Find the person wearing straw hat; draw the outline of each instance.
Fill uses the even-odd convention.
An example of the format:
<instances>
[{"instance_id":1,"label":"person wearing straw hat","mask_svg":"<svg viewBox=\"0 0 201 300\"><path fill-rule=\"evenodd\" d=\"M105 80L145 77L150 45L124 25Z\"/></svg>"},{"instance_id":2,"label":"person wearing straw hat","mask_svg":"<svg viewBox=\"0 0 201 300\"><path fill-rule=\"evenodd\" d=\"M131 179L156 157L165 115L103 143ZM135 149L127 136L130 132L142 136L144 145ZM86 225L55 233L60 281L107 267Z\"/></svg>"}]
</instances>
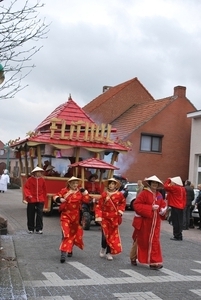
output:
<instances>
[{"instance_id":1,"label":"person wearing straw hat","mask_svg":"<svg viewBox=\"0 0 201 300\"><path fill-rule=\"evenodd\" d=\"M45 171L43 169L37 166L37 167L32 170L31 173L31 177L28 178L24 186L24 192L25 198L27 202L27 223L28 231L30 234L34 233L34 230L36 230L36 233L42 234L43 232L43 211L44 203L46 198L46 194L47 194L45 181L41 174Z\"/></svg>"},{"instance_id":2,"label":"person wearing straw hat","mask_svg":"<svg viewBox=\"0 0 201 300\"><path fill-rule=\"evenodd\" d=\"M88 204L89 200L89 195L87 190L81 187L80 189L81 179L73 176L67 182L67 186L59 191L58 193L53 196L53 200L57 203L61 205L59 206L60 216L60 221L62 233L62 240L60 246L61 255L60 262L63 263L66 261L66 253L68 257L72 257L73 253L73 247L74 245L82 249L84 248L83 237L83 229L80 223L80 208L83 202Z\"/></svg>"},{"instance_id":3,"label":"person wearing straw hat","mask_svg":"<svg viewBox=\"0 0 201 300\"><path fill-rule=\"evenodd\" d=\"M143 182L144 188L136 199L134 203L134 209L136 214L134 218L134 227L135 227L133 236L137 241L137 245L138 251L137 253L138 261L143 264L148 264L152 270L157 270L163 268L163 261L160 240L161 220L164 220L167 208L166 203L158 189L164 186L161 181L157 176L153 175L153 176L146 178Z\"/></svg>"},{"instance_id":4,"label":"person wearing straw hat","mask_svg":"<svg viewBox=\"0 0 201 300\"><path fill-rule=\"evenodd\" d=\"M167 192L167 196L168 206L171 207L171 217L173 228L173 237L169 239L177 241L182 241L183 239L182 233L183 227L183 211L186 205L186 193L180 176L176 176L176 177L169 178L165 181L164 186L164 187Z\"/></svg>"},{"instance_id":5,"label":"person wearing straw hat","mask_svg":"<svg viewBox=\"0 0 201 300\"><path fill-rule=\"evenodd\" d=\"M101 247L100 253L100 257L106 257L107 260L113 260L113 256L122 252L122 246L120 238L119 228L118 227L122 220L122 216L125 210L126 205L126 201L123 195L119 190L121 183L113 177L109 179L104 181L104 184L106 188L106 191L102 193L97 205L96 206L95 217L95 221L101 223L102 232Z\"/></svg>"}]
</instances>

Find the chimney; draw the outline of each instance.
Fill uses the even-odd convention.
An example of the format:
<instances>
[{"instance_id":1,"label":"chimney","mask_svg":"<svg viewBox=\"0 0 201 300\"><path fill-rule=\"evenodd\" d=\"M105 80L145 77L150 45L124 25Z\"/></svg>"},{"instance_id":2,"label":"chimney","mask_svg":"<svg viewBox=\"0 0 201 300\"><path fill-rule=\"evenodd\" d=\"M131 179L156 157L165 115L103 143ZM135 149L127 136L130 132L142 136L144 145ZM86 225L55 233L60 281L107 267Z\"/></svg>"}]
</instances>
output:
<instances>
[{"instance_id":1,"label":"chimney","mask_svg":"<svg viewBox=\"0 0 201 300\"><path fill-rule=\"evenodd\" d=\"M103 86L103 93L110 89L112 86Z\"/></svg>"},{"instance_id":2,"label":"chimney","mask_svg":"<svg viewBox=\"0 0 201 300\"><path fill-rule=\"evenodd\" d=\"M175 87L174 88L174 96L177 96L181 98L185 98L186 96L186 87L182 86L177 86Z\"/></svg>"}]
</instances>

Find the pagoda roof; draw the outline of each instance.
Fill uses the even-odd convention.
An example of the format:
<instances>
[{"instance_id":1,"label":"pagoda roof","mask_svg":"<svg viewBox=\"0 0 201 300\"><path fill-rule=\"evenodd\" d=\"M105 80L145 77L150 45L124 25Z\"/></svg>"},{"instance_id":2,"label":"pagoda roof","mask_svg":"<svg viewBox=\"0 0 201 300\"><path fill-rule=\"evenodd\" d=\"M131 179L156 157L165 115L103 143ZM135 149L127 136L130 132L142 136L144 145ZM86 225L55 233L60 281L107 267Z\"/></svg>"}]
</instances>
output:
<instances>
[{"instance_id":1,"label":"pagoda roof","mask_svg":"<svg viewBox=\"0 0 201 300\"><path fill-rule=\"evenodd\" d=\"M74 163L68 166L71 167L81 167L94 169L98 169L115 170L119 170L119 168L114 166L111 164L105 162L105 161L95 158L92 158L88 159Z\"/></svg>"},{"instance_id":2,"label":"pagoda roof","mask_svg":"<svg viewBox=\"0 0 201 300\"><path fill-rule=\"evenodd\" d=\"M60 105L49 115L36 127L35 131L38 131L47 126L51 124L51 120L56 118L59 119L65 120L67 125L70 125L72 122L79 121L94 123L94 122L84 111L81 107L77 105L75 101L70 96L68 99L68 101Z\"/></svg>"},{"instance_id":3,"label":"pagoda roof","mask_svg":"<svg viewBox=\"0 0 201 300\"><path fill-rule=\"evenodd\" d=\"M22 140L18 139L9 141L10 148L11 147L19 149L25 146L33 147L38 145L47 144L51 145L58 149L65 149L73 147L79 147L86 148L91 151L94 148L100 151L111 151L126 152L131 149L130 142L126 143L118 139L111 139L110 134L117 131L109 124L97 124L73 101L70 96L67 102L59 106L36 127L35 131L29 131L26 138Z\"/></svg>"}]
</instances>

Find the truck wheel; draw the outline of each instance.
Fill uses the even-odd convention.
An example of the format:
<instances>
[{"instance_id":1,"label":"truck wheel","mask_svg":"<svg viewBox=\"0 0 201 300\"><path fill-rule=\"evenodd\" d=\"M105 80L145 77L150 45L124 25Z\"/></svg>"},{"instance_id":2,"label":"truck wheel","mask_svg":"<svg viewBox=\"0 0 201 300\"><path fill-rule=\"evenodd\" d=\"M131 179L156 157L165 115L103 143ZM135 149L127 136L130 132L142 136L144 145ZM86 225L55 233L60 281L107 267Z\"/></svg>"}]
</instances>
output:
<instances>
[{"instance_id":1,"label":"truck wheel","mask_svg":"<svg viewBox=\"0 0 201 300\"><path fill-rule=\"evenodd\" d=\"M86 212L84 212L82 216L82 226L84 230L89 230L90 228L91 218L90 213Z\"/></svg>"}]
</instances>

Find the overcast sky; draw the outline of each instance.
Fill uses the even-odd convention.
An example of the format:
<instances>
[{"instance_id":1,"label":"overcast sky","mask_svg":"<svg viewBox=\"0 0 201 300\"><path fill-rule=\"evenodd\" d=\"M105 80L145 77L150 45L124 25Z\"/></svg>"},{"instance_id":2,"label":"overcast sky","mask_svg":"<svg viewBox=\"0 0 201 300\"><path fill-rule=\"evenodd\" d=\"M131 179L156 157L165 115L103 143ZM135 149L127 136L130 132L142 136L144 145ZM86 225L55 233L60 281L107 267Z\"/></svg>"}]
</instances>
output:
<instances>
[{"instance_id":1,"label":"overcast sky","mask_svg":"<svg viewBox=\"0 0 201 300\"><path fill-rule=\"evenodd\" d=\"M44 47L33 57L32 61L36 66L24 82L28 87L16 95L14 99L4 101L0 101L1 113L0 140L5 143L11 139L24 138L27 132L35 129L37 125L59 105L66 102L70 92L74 101L82 107L102 93L102 86L107 85L113 86L136 77L152 95L156 99L173 95L173 88L178 85L187 86L186 96L199 111L201 107L201 0L195 0L72 0L43 0L45 7L40 9L40 18L45 17L47 23L51 23L47 39L39 42ZM30 4L36 3L36 0L30 0ZM5 0L8 4L10 0Z\"/></svg>"}]
</instances>

